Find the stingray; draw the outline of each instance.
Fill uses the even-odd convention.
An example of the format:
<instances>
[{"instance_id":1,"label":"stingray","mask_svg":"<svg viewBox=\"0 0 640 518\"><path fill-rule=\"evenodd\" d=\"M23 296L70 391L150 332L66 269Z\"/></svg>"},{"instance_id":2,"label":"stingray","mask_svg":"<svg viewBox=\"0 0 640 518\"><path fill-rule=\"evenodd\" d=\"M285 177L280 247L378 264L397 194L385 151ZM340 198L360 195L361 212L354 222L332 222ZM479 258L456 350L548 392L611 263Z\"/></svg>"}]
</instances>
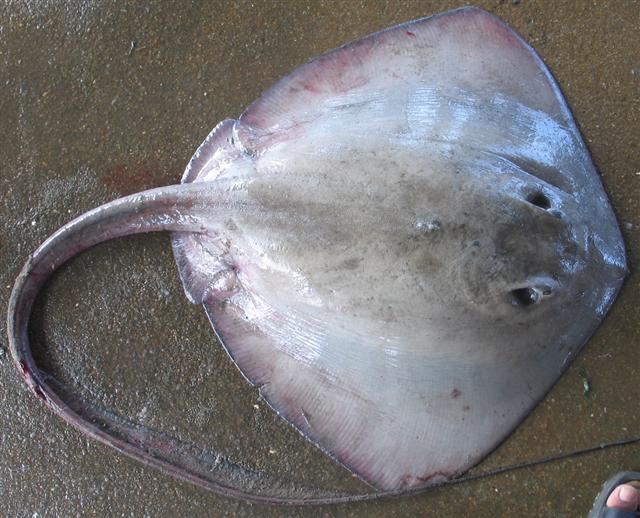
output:
<instances>
[{"instance_id":1,"label":"stingray","mask_svg":"<svg viewBox=\"0 0 640 518\"><path fill-rule=\"evenodd\" d=\"M389 28L327 53L296 69L261 95L238 119L218 123L191 159L180 185L158 188L118 199L84 214L54 233L29 259L15 285L9 309L9 335L12 354L31 390L59 415L93 437L156 467L228 494L243 494L206 479L200 458L105 414L100 416L64 398L34 364L26 330L34 298L52 272L76 253L104 240L135 233L168 230L185 292L191 302L202 304L222 344L242 373L274 410L317 447L378 490L400 492L441 483L470 469L506 438L544 396L598 326L612 304L626 273L624 244L605 190L558 85L534 50L501 20L477 8L464 8Z\"/></svg>"}]
</instances>

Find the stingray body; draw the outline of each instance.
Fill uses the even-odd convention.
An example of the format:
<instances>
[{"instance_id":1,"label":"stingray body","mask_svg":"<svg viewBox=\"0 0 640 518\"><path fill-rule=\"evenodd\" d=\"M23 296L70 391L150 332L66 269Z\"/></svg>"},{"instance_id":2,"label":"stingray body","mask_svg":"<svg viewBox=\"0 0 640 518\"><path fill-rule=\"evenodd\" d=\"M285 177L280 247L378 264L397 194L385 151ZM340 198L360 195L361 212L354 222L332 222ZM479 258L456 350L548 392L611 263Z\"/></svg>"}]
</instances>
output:
<instances>
[{"instance_id":1,"label":"stingray body","mask_svg":"<svg viewBox=\"0 0 640 518\"><path fill-rule=\"evenodd\" d=\"M277 412L317 446L377 488L391 490L428 486L466 471L502 441L546 393L599 324L615 298L626 272L623 242L602 184L556 83L534 51L500 20L476 8L465 8L385 30L322 56L292 72L255 101L238 120L225 120L206 138L187 168L182 185L153 190L106 204L63 228L38 250L19 278L10 310L11 347L30 384L53 407L60 406L34 368L26 343L26 327L33 296L46 275L80 249L117 235L154 230L172 230L175 256L188 298L204 306L220 339L240 370Z\"/></svg>"}]
</instances>

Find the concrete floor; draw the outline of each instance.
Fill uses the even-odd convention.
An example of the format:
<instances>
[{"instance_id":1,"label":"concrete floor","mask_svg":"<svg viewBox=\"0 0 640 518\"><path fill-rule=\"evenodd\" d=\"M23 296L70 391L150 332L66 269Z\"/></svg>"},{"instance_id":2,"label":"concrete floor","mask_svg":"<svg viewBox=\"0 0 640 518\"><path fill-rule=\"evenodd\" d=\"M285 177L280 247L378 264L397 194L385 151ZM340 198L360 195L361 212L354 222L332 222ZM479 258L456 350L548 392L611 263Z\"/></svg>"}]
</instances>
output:
<instances>
[{"instance_id":1,"label":"concrete floor","mask_svg":"<svg viewBox=\"0 0 640 518\"><path fill-rule=\"evenodd\" d=\"M458 2L295 1L287 2L153 2L85 0L1 0L0 11L0 190L2 217L0 221L1 309L4 313L13 280L28 255L48 235L72 217L120 195L176 182L194 149L219 120L236 116L270 84L299 64L324 51L392 24L459 6ZM61 269L41 296L31 328L40 366L94 401L149 426L221 451L248 468L274 470L285 478L356 488L359 484L307 444L260 402L217 344L202 309L189 305L182 293L166 236L147 234L97 246ZM639 287L640 181L640 5L632 1L478 1L512 25L537 49L560 83L601 173L625 235L631 274L609 317L576 361L524 424L475 471L640 434L640 419L634 387L640 363ZM228 500L146 468L84 437L54 417L23 385L6 352L6 329L0 332L0 513L4 516L412 516L584 516L600 484L612 471L640 467L640 445L621 447L398 500L310 509L276 509ZM591 393L584 395L584 377L590 379Z\"/></svg>"}]
</instances>

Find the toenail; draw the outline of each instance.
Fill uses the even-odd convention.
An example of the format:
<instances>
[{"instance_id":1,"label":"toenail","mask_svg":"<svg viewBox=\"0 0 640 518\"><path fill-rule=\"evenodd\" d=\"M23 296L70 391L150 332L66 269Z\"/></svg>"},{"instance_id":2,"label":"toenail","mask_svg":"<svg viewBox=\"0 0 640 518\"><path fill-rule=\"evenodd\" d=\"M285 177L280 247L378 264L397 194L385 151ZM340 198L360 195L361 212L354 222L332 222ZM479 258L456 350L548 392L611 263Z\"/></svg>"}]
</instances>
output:
<instances>
[{"instance_id":1,"label":"toenail","mask_svg":"<svg viewBox=\"0 0 640 518\"><path fill-rule=\"evenodd\" d=\"M626 485L622 485L620 489L618 495L621 501L626 503L630 503L636 501L637 497L636 490L630 486Z\"/></svg>"}]
</instances>

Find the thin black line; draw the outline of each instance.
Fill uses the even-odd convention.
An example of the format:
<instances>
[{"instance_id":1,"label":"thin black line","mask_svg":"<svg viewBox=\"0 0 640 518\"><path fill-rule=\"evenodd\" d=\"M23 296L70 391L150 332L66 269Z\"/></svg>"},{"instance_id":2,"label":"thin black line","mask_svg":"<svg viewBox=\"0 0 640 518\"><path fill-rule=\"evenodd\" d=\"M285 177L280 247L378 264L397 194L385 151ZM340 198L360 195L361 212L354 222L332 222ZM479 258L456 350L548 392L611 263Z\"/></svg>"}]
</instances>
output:
<instances>
[{"instance_id":1,"label":"thin black line","mask_svg":"<svg viewBox=\"0 0 640 518\"><path fill-rule=\"evenodd\" d=\"M437 488L460 484L483 479L518 470L567 459L590 453L640 442L640 435L630 438L601 443L593 446L553 455L537 459L524 461L506 466L502 466L488 471L455 478L424 488L405 490L394 490L360 494L342 495L324 498L311 498L305 505L351 503L389 498L415 496Z\"/></svg>"}]
</instances>

